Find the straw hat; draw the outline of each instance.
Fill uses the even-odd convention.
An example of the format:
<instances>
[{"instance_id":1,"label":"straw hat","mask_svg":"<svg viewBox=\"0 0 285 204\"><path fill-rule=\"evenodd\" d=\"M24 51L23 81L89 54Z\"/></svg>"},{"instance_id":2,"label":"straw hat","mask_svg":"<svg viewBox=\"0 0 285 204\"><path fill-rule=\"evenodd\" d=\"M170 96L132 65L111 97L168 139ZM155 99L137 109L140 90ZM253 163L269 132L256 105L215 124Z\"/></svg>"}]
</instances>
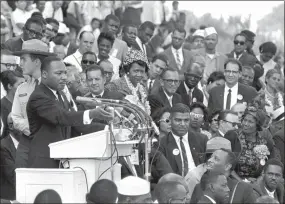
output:
<instances>
[{"instance_id":1,"label":"straw hat","mask_svg":"<svg viewBox=\"0 0 285 204\"><path fill-rule=\"evenodd\" d=\"M22 49L23 50L14 52L14 55L19 56L25 54L31 54L47 56L55 56L55 54L49 52L49 46L48 48L47 44L40 40L36 39L32 39L30 40L24 41L22 47Z\"/></svg>"}]
</instances>

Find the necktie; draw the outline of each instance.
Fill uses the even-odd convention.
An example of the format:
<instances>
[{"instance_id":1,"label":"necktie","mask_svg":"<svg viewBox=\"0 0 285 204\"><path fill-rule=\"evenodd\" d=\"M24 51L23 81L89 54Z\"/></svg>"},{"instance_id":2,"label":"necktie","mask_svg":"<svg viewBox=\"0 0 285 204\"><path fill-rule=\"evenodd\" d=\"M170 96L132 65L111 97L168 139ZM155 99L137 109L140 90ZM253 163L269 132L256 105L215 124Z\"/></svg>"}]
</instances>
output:
<instances>
[{"instance_id":1,"label":"necktie","mask_svg":"<svg viewBox=\"0 0 285 204\"><path fill-rule=\"evenodd\" d=\"M188 161L185 147L183 142L183 138L181 135L180 140L180 144L181 150L183 161L182 175L183 177L187 175L188 171Z\"/></svg>"},{"instance_id":2,"label":"necktie","mask_svg":"<svg viewBox=\"0 0 285 204\"><path fill-rule=\"evenodd\" d=\"M191 105L192 101L192 91L193 90L189 89L189 95L188 93L189 97L189 105Z\"/></svg>"},{"instance_id":3,"label":"necktie","mask_svg":"<svg viewBox=\"0 0 285 204\"><path fill-rule=\"evenodd\" d=\"M181 62L178 50L176 50L176 52L177 64L179 71L181 68Z\"/></svg>"},{"instance_id":4,"label":"necktie","mask_svg":"<svg viewBox=\"0 0 285 204\"><path fill-rule=\"evenodd\" d=\"M65 107L64 104L64 102L61 95L59 91L56 92L56 93L59 101L63 109Z\"/></svg>"},{"instance_id":5,"label":"necktie","mask_svg":"<svg viewBox=\"0 0 285 204\"><path fill-rule=\"evenodd\" d=\"M229 89L226 102L226 109L230 110L231 106L231 89Z\"/></svg>"}]
</instances>

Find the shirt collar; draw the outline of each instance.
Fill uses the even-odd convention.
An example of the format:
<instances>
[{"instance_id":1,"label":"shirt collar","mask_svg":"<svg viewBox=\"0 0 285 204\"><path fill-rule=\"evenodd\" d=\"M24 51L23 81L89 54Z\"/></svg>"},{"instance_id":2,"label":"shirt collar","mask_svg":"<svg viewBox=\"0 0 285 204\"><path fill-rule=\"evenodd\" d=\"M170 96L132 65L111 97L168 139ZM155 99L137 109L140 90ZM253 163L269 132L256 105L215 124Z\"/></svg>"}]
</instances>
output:
<instances>
[{"instance_id":1,"label":"shirt collar","mask_svg":"<svg viewBox=\"0 0 285 204\"><path fill-rule=\"evenodd\" d=\"M180 49L176 49L172 47L174 46L171 47L173 53L176 53L178 51L179 54L182 54L182 45Z\"/></svg>"},{"instance_id":2,"label":"shirt collar","mask_svg":"<svg viewBox=\"0 0 285 204\"><path fill-rule=\"evenodd\" d=\"M93 98L97 98L95 97L100 96L102 97L104 93L104 89L103 92L99 93L101 94L96 95L92 93L91 94Z\"/></svg>"},{"instance_id":3,"label":"shirt collar","mask_svg":"<svg viewBox=\"0 0 285 204\"><path fill-rule=\"evenodd\" d=\"M19 142L19 141L10 134L10 136L16 149L17 149Z\"/></svg>"},{"instance_id":4,"label":"shirt collar","mask_svg":"<svg viewBox=\"0 0 285 204\"><path fill-rule=\"evenodd\" d=\"M83 56L79 51L79 49L77 49L77 50L73 55L77 58L79 58Z\"/></svg>"},{"instance_id":5,"label":"shirt collar","mask_svg":"<svg viewBox=\"0 0 285 204\"><path fill-rule=\"evenodd\" d=\"M189 89L189 88L185 82L184 80L184 84L186 91L187 95L189 92L189 90L191 90L191 94L193 92L194 88L191 89Z\"/></svg>"},{"instance_id":6,"label":"shirt collar","mask_svg":"<svg viewBox=\"0 0 285 204\"><path fill-rule=\"evenodd\" d=\"M206 197L213 203L216 204L215 200L210 197L211 196L203 195Z\"/></svg>"},{"instance_id":7,"label":"shirt collar","mask_svg":"<svg viewBox=\"0 0 285 204\"><path fill-rule=\"evenodd\" d=\"M220 130L218 130L221 136L222 134L223 138L225 134Z\"/></svg>"},{"instance_id":8,"label":"shirt collar","mask_svg":"<svg viewBox=\"0 0 285 204\"><path fill-rule=\"evenodd\" d=\"M230 88L232 92L232 93L238 90L238 83L231 88L228 87L226 83L225 84L225 92L227 93Z\"/></svg>"},{"instance_id":9,"label":"shirt collar","mask_svg":"<svg viewBox=\"0 0 285 204\"><path fill-rule=\"evenodd\" d=\"M266 191L270 197L274 198L274 196L275 190L271 192L272 191L270 191L264 186Z\"/></svg>"},{"instance_id":10,"label":"shirt collar","mask_svg":"<svg viewBox=\"0 0 285 204\"><path fill-rule=\"evenodd\" d=\"M176 141L180 142L180 136L175 135L172 131L171 132L173 136ZM188 131L186 134L182 136L183 140L187 141L188 143Z\"/></svg>"},{"instance_id":11,"label":"shirt collar","mask_svg":"<svg viewBox=\"0 0 285 204\"><path fill-rule=\"evenodd\" d=\"M168 100L172 100L173 95L171 96L170 96L166 93L164 89L163 90Z\"/></svg>"},{"instance_id":12,"label":"shirt collar","mask_svg":"<svg viewBox=\"0 0 285 204\"><path fill-rule=\"evenodd\" d=\"M58 99L57 93L55 92L58 92L54 90L47 86L46 87L50 90L51 90L53 94L54 94L57 99Z\"/></svg>"}]
</instances>

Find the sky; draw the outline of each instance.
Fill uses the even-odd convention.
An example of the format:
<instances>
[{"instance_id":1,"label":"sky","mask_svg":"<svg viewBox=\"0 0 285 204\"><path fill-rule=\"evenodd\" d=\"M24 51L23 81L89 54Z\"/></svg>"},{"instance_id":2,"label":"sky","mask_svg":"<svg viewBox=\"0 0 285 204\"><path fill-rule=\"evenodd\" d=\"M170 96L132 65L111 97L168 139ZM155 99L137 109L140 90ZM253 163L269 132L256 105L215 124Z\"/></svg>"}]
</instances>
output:
<instances>
[{"instance_id":1,"label":"sky","mask_svg":"<svg viewBox=\"0 0 285 204\"><path fill-rule=\"evenodd\" d=\"M243 17L248 17L249 14L251 14L251 29L254 33L257 28L257 21L261 19L266 15L271 12L274 7L280 5L285 1L179 1L179 10L188 10L192 12L199 17L206 13L210 13L215 18L220 18L221 14L225 19L232 15L240 15ZM172 8L172 1L165 2Z\"/></svg>"}]
</instances>

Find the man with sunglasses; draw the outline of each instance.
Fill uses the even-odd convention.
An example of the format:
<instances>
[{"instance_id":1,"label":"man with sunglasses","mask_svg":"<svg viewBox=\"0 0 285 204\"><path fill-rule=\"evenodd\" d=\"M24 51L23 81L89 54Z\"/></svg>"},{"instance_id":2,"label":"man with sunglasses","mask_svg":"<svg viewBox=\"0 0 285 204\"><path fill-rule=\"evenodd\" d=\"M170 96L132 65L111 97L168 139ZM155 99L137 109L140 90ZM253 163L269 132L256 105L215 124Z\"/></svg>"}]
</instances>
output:
<instances>
[{"instance_id":1,"label":"man with sunglasses","mask_svg":"<svg viewBox=\"0 0 285 204\"><path fill-rule=\"evenodd\" d=\"M247 36L243 33L239 33L235 35L234 42L234 49L231 53L227 54L227 57L236 59L241 62L241 63L244 67L246 65L251 66L253 67L254 65L259 63L259 62L256 57L250 54L246 51L247 47L246 40L247 42Z\"/></svg>"},{"instance_id":2,"label":"man with sunglasses","mask_svg":"<svg viewBox=\"0 0 285 204\"><path fill-rule=\"evenodd\" d=\"M242 66L240 62L236 59L231 58L227 60L224 66L224 72L226 81L224 85L215 87L209 91L209 96L208 109L211 114L213 110L224 110L228 109L229 111L237 102L242 103L246 102L248 104L257 96L257 92L252 86L244 85L238 82L240 75L241 77Z\"/></svg>"},{"instance_id":3,"label":"man with sunglasses","mask_svg":"<svg viewBox=\"0 0 285 204\"><path fill-rule=\"evenodd\" d=\"M43 32L44 26L41 20L41 19L33 17L27 20L23 28L23 33L19 36L12 38L8 40L4 43L4 48L5 48L11 51L11 52L20 51L22 50L22 46L23 42L29 40L33 39L37 39L41 40L43 36Z\"/></svg>"},{"instance_id":4,"label":"man with sunglasses","mask_svg":"<svg viewBox=\"0 0 285 204\"><path fill-rule=\"evenodd\" d=\"M91 51L88 51L84 53L82 57L81 64L81 65L83 72L90 66L96 63L97 61L97 57L95 53Z\"/></svg>"},{"instance_id":5,"label":"man with sunglasses","mask_svg":"<svg viewBox=\"0 0 285 204\"><path fill-rule=\"evenodd\" d=\"M180 95L182 99L182 103L190 107L190 105L194 102L199 102L203 103L203 93L197 86L203 75L203 67L206 65L198 62L195 62L189 66L184 74L185 79L183 83L181 83L176 92Z\"/></svg>"},{"instance_id":6,"label":"man with sunglasses","mask_svg":"<svg viewBox=\"0 0 285 204\"><path fill-rule=\"evenodd\" d=\"M219 127L218 129L218 133L220 137L224 137L224 136L228 131L238 129L238 125L240 124L238 116L236 113L230 110L223 110L225 111L221 111L218 117L218 123Z\"/></svg>"},{"instance_id":7,"label":"man with sunglasses","mask_svg":"<svg viewBox=\"0 0 285 204\"><path fill-rule=\"evenodd\" d=\"M158 107L172 107L174 104L181 103L182 100L180 95L176 93L176 91L180 83L178 70L172 70L174 69L166 68L161 75L160 83L161 85L158 90L154 93L153 93L148 97L152 110L154 110Z\"/></svg>"},{"instance_id":8,"label":"man with sunglasses","mask_svg":"<svg viewBox=\"0 0 285 204\"><path fill-rule=\"evenodd\" d=\"M249 30L244 30L240 32L244 34L245 34L246 38L246 47L247 45L246 51L250 54L254 56L256 56L252 48L253 48L253 47L255 40L256 34Z\"/></svg>"},{"instance_id":9,"label":"man with sunglasses","mask_svg":"<svg viewBox=\"0 0 285 204\"><path fill-rule=\"evenodd\" d=\"M79 46L78 50L74 53L68 56L64 59L64 62L67 63L74 65L78 70L80 72L82 72L81 62L82 60L83 54L88 51L91 51L95 40L94 34L92 32L84 31L80 34L79 39Z\"/></svg>"}]
</instances>

